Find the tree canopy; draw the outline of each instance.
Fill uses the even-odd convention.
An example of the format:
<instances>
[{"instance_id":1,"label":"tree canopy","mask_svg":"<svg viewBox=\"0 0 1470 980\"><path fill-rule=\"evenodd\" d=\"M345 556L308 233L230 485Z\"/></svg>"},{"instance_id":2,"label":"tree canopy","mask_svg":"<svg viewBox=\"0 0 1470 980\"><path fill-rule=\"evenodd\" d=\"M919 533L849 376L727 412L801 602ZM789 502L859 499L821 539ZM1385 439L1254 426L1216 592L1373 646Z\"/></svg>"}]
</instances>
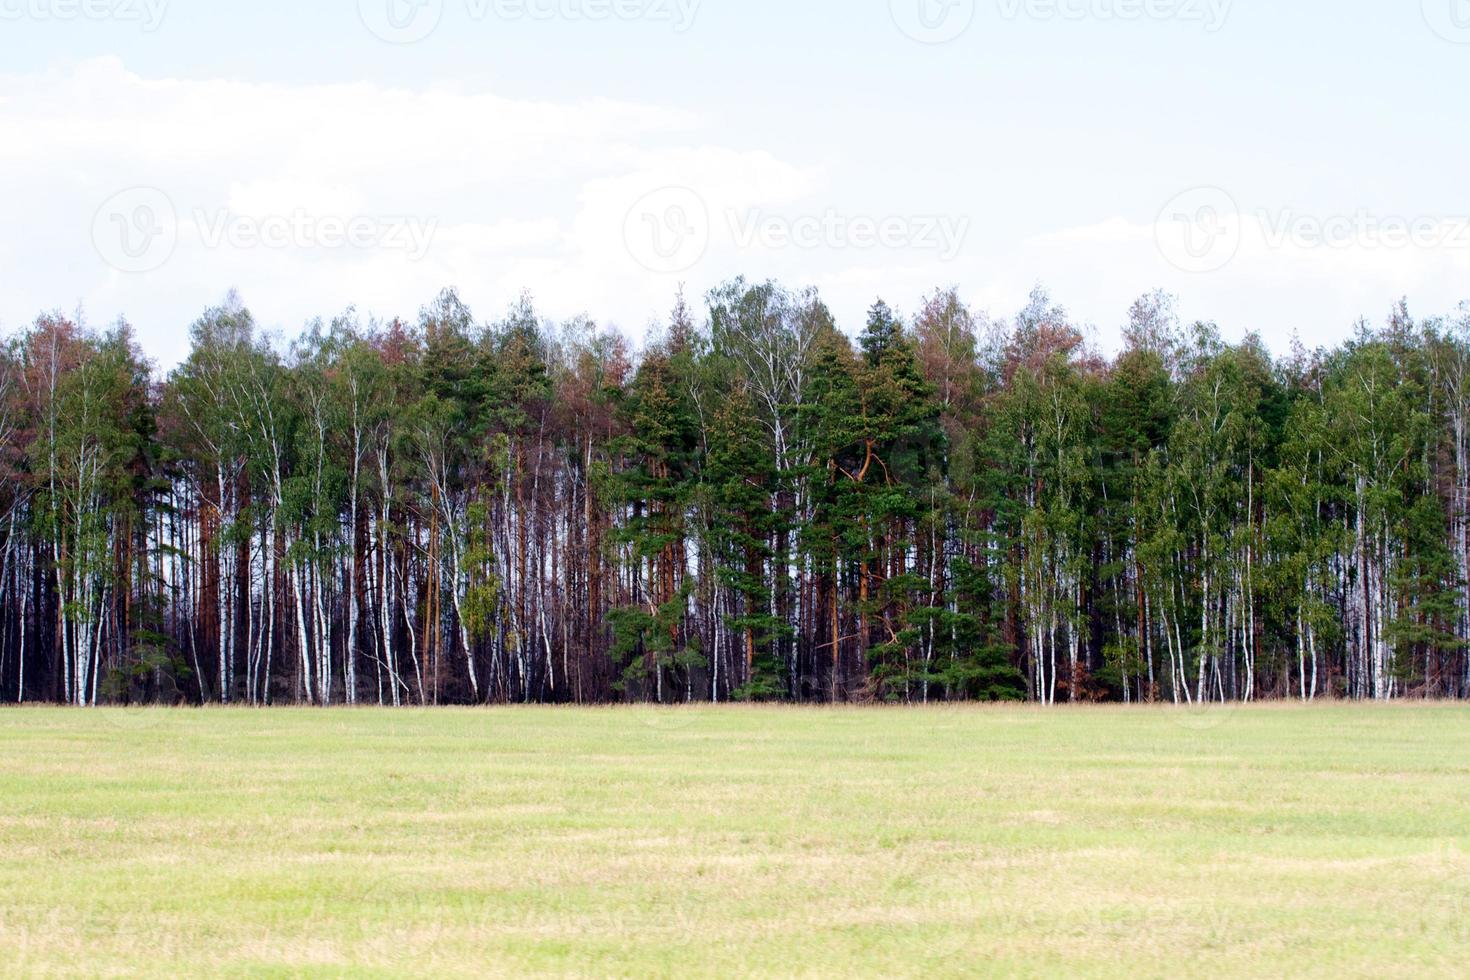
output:
<instances>
[{"instance_id":1,"label":"tree canopy","mask_svg":"<svg viewBox=\"0 0 1470 980\"><path fill-rule=\"evenodd\" d=\"M1213 323L1181 324L1169 295L1144 295L1127 313L1121 350L1105 357L1040 286L1015 316L998 320L971 310L953 288L922 297L908 317L879 298L863 324L840 325L815 291L736 279L710 291L700 311L679 295L668 320L640 346L585 319L553 324L524 296L498 320L480 320L448 289L410 321L365 322L351 309L287 342L265 337L238 296L204 312L190 330L190 355L164 378L146 363L126 323L102 330L48 314L7 342L0 364L0 689L7 700L94 703L451 703L763 700L917 702L984 700L1176 702L1470 696L1470 315L1415 320L1400 302L1379 329L1360 324L1338 348L1274 355L1257 336L1227 344Z\"/></svg>"}]
</instances>

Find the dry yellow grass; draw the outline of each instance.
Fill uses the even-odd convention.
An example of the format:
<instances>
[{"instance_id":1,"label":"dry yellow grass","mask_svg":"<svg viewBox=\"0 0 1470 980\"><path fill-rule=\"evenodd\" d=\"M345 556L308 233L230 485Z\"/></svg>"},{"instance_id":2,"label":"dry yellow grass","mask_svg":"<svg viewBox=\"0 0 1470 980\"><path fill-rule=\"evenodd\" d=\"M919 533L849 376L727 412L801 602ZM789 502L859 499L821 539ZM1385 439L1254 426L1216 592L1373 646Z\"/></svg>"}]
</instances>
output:
<instances>
[{"instance_id":1,"label":"dry yellow grass","mask_svg":"<svg viewBox=\"0 0 1470 980\"><path fill-rule=\"evenodd\" d=\"M20 975L456 976L509 975L642 976L758 975L1459 976L1470 962L1470 709L1450 706L1265 708L1196 716L1159 709L798 710L794 709L84 712L28 709L0 712L0 964Z\"/></svg>"}]
</instances>

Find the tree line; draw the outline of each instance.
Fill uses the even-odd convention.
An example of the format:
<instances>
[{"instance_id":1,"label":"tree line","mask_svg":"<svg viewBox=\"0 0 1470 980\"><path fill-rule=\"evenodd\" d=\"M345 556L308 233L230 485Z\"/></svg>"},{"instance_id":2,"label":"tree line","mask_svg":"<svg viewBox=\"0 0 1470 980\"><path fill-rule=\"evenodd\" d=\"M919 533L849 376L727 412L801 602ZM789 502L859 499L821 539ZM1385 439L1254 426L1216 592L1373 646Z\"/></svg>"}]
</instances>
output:
<instances>
[{"instance_id":1,"label":"tree line","mask_svg":"<svg viewBox=\"0 0 1470 980\"><path fill-rule=\"evenodd\" d=\"M1169 295L1145 295L1130 308L1120 354L1106 359L1039 286L1016 316L995 320L969 309L954 289L935 291L906 319L879 300L852 340L814 291L735 279L711 291L696 311L682 298L640 347L586 319L552 324L525 297L497 321L481 322L448 290L409 321L363 323L353 310L287 341L264 335L235 294L192 324L188 359L162 378L142 355L126 323L97 331L61 314L43 315L4 346L0 375L0 698L77 704L384 704L998 700L1198 703L1293 698L1467 698L1470 685L1470 314L1416 322L1401 302L1380 328L1361 323L1340 347L1274 356L1257 336L1229 345L1211 323L1181 324Z\"/></svg>"}]
</instances>

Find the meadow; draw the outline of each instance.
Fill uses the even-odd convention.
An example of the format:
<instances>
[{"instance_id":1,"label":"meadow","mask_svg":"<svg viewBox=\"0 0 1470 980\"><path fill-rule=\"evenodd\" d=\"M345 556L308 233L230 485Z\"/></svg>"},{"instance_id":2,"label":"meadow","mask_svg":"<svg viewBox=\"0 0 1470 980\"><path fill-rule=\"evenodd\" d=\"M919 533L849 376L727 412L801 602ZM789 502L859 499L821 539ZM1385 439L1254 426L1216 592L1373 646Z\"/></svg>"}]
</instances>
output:
<instances>
[{"instance_id":1,"label":"meadow","mask_svg":"<svg viewBox=\"0 0 1470 980\"><path fill-rule=\"evenodd\" d=\"M1451 705L1368 707L1254 707L1199 715L1162 708L694 709L315 710L124 710L8 709L0 712L0 971L7 975L172 976L750 976L1458 976L1470 965L1470 708Z\"/></svg>"}]
</instances>

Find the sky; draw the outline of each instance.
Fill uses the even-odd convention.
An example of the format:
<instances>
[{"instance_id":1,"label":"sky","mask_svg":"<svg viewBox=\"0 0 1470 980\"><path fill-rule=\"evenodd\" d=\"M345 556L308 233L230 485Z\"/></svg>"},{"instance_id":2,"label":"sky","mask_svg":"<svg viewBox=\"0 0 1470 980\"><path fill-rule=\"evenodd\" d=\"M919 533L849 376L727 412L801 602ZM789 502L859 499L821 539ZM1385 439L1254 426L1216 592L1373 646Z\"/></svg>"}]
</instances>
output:
<instances>
[{"instance_id":1,"label":"sky","mask_svg":"<svg viewBox=\"0 0 1470 980\"><path fill-rule=\"evenodd\" d=\"M669 0L0 0L0 331L19 330L44 311L81 312L94 327L125 318L162 370L186 356L189 323L235 288L263 326L290 336L316 316L413 317L442 287L453 286L482 319L495 319L526 290L548 318L586 316L637 337L666 316L681 285L692 299L735 275L818 288L845 329L856 332L875 297L911 313L933 289L955 285L971 304L997 318L1015 313L1038 282L1106 349L1114 348L1133 298L1158 288L1175 294L1183 317L1216 321L1227 339L1258 331L1273 347L1335 345L1405 295L1418 316L1448 315L1470 296L1470 133L1463 104L1470 87L1470 0Z\"/></svg>"}]
</instances>

